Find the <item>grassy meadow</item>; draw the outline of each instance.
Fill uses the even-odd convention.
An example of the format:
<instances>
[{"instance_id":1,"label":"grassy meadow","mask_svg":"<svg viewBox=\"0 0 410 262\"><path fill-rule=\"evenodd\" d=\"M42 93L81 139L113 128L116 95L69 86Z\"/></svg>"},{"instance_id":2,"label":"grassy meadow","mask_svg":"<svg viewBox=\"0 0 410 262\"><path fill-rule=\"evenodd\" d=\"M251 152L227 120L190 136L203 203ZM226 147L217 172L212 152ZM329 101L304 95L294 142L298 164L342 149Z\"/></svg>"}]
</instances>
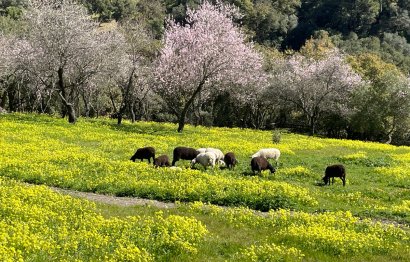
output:
<instances>
[{"instance_id":1,"label":"grassy meadow","mask_svg":"<svg viewBox=\"0 0 410 262\"><path fill-rule=\"evenodd\" d=\"M187 126L182 134L176 132L175 124L147 122L128 123L118 126L113 119L81 119L74 126L62 119L39 115L9 114L0 116L0 261L43 261L47 260L74 261L303 261L410 261L410 148L367 142L318 138L282 132L280 144L272 144L272 132L233 128L214 128ZM154 167L145 161L132 163L129 159L138 147L155 146L157 156L167 154L172 159L173 148L179 146L220 148L224 152L233 151L241 163L234 170L204 168L189 169L189 161L177 161L182 171ZM81 191L122 196L131 196L178 203L175 209L161 209L148 206L122 207L89 202L56 193L44 186L53 186ZM277 170L273 176L267 171L257 176L252 175L250 168L250 156L259 149L275 147L282 151ZM332 186L321 186L325 166L342 162L347 170L347 183L344 188L339 178Z\"/></svg>"}]
</instances>

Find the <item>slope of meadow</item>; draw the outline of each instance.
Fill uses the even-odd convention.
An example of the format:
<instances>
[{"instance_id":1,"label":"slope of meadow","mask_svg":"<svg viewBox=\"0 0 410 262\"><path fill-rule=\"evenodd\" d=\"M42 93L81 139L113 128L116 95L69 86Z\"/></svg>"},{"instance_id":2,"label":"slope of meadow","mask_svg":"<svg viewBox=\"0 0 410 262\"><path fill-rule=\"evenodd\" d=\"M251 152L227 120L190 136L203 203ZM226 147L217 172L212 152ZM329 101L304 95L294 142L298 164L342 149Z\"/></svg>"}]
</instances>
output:
<instances>
[{"instance_id":1,"label":"slope of meadow","mask_svg":"<svg viewBox=\"0 0 410 262\"><path fill-rule=\"evenodd\" d=\"M119 126L109 119L83 120L72 126L63 119L34 115L11 114L0 116L0 174L1 178L0 235L0 260L21 258L31 260L55 259L62 260L165 260L185 261L226 260L254 261L337 260L406 260L410 255L409 245L410 203L410 148L356 141L315 138L283 132L280 144L272 144L272 132L229 128L211 128L187 126L183 134L176 133L176 125L144 122ZM167 154L172 158L173 147L180 146L220 148L223 152L234 151L240 162L234 171L214 169L190 170L188 161L177 162L183 171L177 171L164 168L155 169L150 164L128 161L136 149L145 146L155 146L158 155ZM153 208L146 207L123 209L93 204L83 201L73 204L77 200L54 193L42 187L28 186L18 181L121 196L133 196L182 203L175 209L159 213ZM250 170L250 157L258 148L277 147L282 153L277 171L273 176L267 172L259 176L252 176ZM321 186L321 179L326 165L343 162L347 170L347 186L343 187L339 179L331 186ZM73 215L80 226L66 224ZM40 244L26 248L31 238ZM94 255L89 252L97 245L99 251ZM252 210L271 211L262 214ZM75 247L85 251L75 252ZM49 214L45 220L42 214Z\"/></svg>"}]
</instances>

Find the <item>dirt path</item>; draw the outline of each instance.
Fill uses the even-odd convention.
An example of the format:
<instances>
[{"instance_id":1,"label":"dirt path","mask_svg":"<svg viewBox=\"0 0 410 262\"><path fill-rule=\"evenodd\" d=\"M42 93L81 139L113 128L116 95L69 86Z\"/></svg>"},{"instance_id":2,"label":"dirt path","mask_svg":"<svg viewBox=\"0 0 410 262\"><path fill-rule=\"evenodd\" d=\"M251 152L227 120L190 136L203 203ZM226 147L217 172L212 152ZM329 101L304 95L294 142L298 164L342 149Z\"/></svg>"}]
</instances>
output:
<instances>
[{"instance_id":1,"label":"dirt path","mask_svg":"<svg viewBox=\"0 0 410 262\"><path fill-rule=\"evenodd\" d=\"M83 198L95 202L126 207L137 206L152 206L164 209L175 208L176 204L169 202L161 202L161 201L145 199L133 197L120 197L101 194L92 193L88 192L83 192L55 187L49 187L54 191L75 197ZM386 225L393 225L409 231L408 225L385 219L372 219L374 223L379 222ZM255 214L262 216L267 216L268 214L267 212L255 211ZM223 208L228 208L227 206Z\"/></svg>"},{"instance_id":2,"label":"dirt path","mask_svg":"<svg viewBox=\"0 0 410 262\"><path fill-rule=\"evenodd\" d=\"M87 192L83 192L65 189L54 187L49 188L60 193L66 194L74 197L78 197L86 199L92 201L107 204L122 206L126 207L133 206L146 206L148 205L156 207L165 209L170 208L175 208L175 204L173 203L162 202L154 200L144 199L132 197L119 197L107 195L93 193Z\"/></svg>"}]
</instances>

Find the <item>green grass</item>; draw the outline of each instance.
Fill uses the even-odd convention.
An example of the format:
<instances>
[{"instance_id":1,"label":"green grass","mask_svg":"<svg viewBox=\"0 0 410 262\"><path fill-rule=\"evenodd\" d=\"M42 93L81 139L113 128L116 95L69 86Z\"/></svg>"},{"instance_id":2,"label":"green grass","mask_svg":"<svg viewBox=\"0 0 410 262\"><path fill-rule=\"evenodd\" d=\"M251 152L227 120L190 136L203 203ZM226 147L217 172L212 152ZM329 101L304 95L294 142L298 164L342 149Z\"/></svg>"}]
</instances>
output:
<instances>
[{"instance_id":1,"label":"green grass","mask_svg":"<svg viewBox=\"0 0 410 262\"><path fill-rule=\"evenodd\" d=\"M0 116L0 176L37 184L44 184L79 190L125 196L136 196L167 201L195 202L200 201L227 206L257 209L265 211L270 208L283 208L312 215L347 210L357 217L410 225L410 211L410 148L356 141L316 138L282 132L280 144L272 144L272 132L245 129L213 128L187 126L182 134L176 132L176 125L149 122L125 123L119 127L113 120L105 119L81 120L73 126L62 119L36 115L12 114ZM235 260L235 253L252 245L265 247L266 242L297 248L305 255L303 261L326 261L335 260L364 261L405 261L410 255L408 239L397 242L404 247L385 250L379 246L368 246L368 250L358 253L344 253L336 243L331 251L322 247L328 241L317 239L318 248L303 244L302 238L288 235L283 232L275 237L275 231L282 227L264 226L256 227L226 222L223 214L211 214L185 208L183 204L180 208L165 210L165 216L173 214L193 217L203 223L210 232L200 244L196 254L182 253L178 256L161 256L166 261L214 261ZM132 163L129 159L136 149L144 146L155 146L158 155L167 153L172 159L172 151L175 146L206 147L216 147L225 152L234 151L240 162L234 171L225 169L189 170L189 161L180 161L176 164L184 169L181 173L164 169L156 169L145 163ZM260 176L252 176L250 170L250 156L259 149L277 146L282 152L275 175L265 172ZM158 210L153 207L119 207L99 204L97 210L107 218L140 215L150 217ZM326 165L343 162L347 170L347 184L344 188L339 180L330 186L322 186L322 178ZM359 238L362 229L357 225L350 233ZM320 226L315 224L310 230L320 230ZM335 235L341 230L335 227Z\"/></svg>"}]
</instances>

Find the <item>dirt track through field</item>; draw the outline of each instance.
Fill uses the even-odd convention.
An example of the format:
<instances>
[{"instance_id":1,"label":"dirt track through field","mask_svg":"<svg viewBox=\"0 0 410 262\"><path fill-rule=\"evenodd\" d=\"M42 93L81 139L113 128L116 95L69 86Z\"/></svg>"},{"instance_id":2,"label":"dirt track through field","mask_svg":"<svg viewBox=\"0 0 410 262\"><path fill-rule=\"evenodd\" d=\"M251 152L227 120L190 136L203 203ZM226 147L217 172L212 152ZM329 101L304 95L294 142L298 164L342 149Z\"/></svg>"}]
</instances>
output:
<instances>
[{"instance_id":1,"label":"dirt track through field","mask_svg":"<svg viewBox=\"0 0 410 262\"><path fill-rule=\"evenodd\" d=\"M176 204L169 202L163 202L155 200L145 199L133 197L120 197L108 195L92 193L88 192L83 192L55 187L51 187L49 188L57 192L75 197L83 198L92 201L105 204L121 206L125 207L138 206L152 206L164 209L175 208ZM385 219L372 219L374 223L379 222L386 225L393 225L409 231L409 225L406 225L406 223L401 223ZM255 215L256 214L263 216L267 216L268 213L266 212L255 211ZM222 206L224 208L228 208L223 206Z\"/></svg>"},{"instance_id":2,"label":"dirt track through field","mask_svg":"<svg viewBox=\"0 0 410 262\"><path fill-rule=\"evenodd\" d=\"M65 189L54 187L49 187L53 190L57 192L69 195L74 197L78 197L86 199L92 201L106 204L122 206L126 207L133 206L147 206L147 205L165 209L170 208L175 208L175 203L170 203L153 200L137 198L133 197L121 197L106 195L87 192L83 192Z\"/></svg>"}]
</instances>

